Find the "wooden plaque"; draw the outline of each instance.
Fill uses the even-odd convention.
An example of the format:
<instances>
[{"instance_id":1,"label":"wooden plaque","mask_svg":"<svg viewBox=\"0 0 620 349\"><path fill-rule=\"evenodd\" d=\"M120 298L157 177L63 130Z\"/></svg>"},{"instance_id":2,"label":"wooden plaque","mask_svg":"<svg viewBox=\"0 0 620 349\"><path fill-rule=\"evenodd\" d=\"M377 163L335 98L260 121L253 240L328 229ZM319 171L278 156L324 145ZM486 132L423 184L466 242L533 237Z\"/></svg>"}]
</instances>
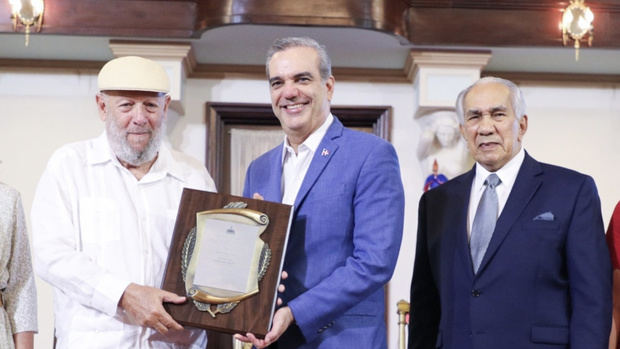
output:
<instances>
[{"instance_id":1,"label":"wooden plaque","mask_svg":"<svg viewBox=\"0 0 620 349\"><path fill-rule=\"evenodd\" d=\"M250 332L262 338L270 328L277 297L277 288L279 284L292 214L292 206L271 202L244 198L236 196L189 189L184 189L182 195L170 248L162 285L162 289L181 295L189 296L187 302L180 305L169 303L163 305L176 321L185 326L197 327L227 333L243 333ZM271 257L264 276L258 281L258 292L242 300L228 313L217 313L214 318L209 312L199 310L188 294L182 272L184 265L183 249L187 249L186 241L197 225L197 212L221 209L232 202L241 202L247 204L247 208L268 215L269 222L258 238L267 244L271 252ZM217 304L213 304L208 308L216 309ZM196 269L201 267L197 264Z\"/></svg>"}]
</instances>

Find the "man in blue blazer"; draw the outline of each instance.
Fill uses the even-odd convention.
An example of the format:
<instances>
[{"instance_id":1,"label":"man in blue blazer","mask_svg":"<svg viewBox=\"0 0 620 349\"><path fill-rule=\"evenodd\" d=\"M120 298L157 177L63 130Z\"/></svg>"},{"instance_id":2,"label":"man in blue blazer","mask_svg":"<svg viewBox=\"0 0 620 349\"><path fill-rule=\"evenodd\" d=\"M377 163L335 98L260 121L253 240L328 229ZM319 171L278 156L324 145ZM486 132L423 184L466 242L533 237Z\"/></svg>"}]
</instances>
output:
<instances>
[{"instance_id":1,"label":"man in blue blazer","mask_svg":"<svg viewBox=\"0 0 620 349\"><path fill-rule=\"evenodd\" d=\"M418 234L414 272L411 289L411 320L409 330L409 348L492 349L562 348L581 349L606 349L611 323L611 274L609 257L606 248L598 194L592 178L568 169L537 162L522 149L522 139L527 129L527 118L522 94L516 85L504 79L485 77L460 93L456 106L462 134L476 163L472 170L424 194L420 200Z\"/></svg>"},{"instance_id":2,"label":"man in blue blazer","mask_svg":"<svg viewBox=\"0 0 620 349\"><path fill-rule=\"evenodd\" d=\"M267 68L273 110L286 135L283 143L252 162L247 171L244 195L294 205L294 213L284 265L289 277L284 282L287 290L281 295L284 303L275 313L272 328L263 341L250 334L236 336L261 348L277 340L277 348L386 348L385 304L384 285L391 279L401 242L404 211L404 197L397 156L392 146L376 136L344 128L340 121L329 112L334 85L329 59L323 47L310 38L287 38L277 40L268 53Z\"/></svg>"}]
</instances>

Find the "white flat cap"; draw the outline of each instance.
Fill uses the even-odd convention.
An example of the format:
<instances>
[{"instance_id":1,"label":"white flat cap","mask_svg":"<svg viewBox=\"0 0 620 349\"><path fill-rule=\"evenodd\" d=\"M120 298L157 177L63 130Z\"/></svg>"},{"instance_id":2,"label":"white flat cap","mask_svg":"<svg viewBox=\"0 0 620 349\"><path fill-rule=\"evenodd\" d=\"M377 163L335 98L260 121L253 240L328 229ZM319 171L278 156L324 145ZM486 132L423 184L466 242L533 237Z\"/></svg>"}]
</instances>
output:
<instances>
[{"instance_id":1,"label":"white flat cap","mask_svg":"<svg viewBox=\"0 0 620 349\"><path fill-rule=\"evenodd\" d=\"M169 79L163 67L157 62L137 56L126 56L111 60L104 65L100 71L98 77L98 87L100 91L109 90L158 92L163 93L168 93L170 88Z\"/></svg>"}]
</instances>

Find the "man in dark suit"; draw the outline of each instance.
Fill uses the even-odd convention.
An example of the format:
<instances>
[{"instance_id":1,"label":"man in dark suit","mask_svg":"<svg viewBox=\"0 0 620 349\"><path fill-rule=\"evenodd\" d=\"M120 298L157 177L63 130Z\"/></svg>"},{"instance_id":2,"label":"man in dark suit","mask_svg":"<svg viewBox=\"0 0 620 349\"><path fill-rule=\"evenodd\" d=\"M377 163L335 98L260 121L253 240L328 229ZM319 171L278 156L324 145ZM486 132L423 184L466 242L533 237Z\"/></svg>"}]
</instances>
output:
<instances>
[{"instance_id":1,"label":"man in dark suit","mask_svg":"<svg viewBox=\"0 0 620 349\"><path fill-rule=\"evenodd\" d=\"M611 274L598 195L592 178L571 170L538 162L522 149L522 140L528 125L523 97L517 86L504 79L485 77L460 93L456 105L461 132L476 163L472 170L424 194L420 201L416 256L411 291L411 321L409 329L409 348L494 349L561 348L606 349L611 321Z\"/></svg>"},{"instance_id":2,"label":"man in dark suit","mask_svg":"<svg viewBox=\"0 0 620 349\"><path fill-rule=\"evenodd\" d=\"M272 328L263 341L249 334L236 337L262 348L276 340L279 349L300 348L387 348L384 307L384 286L392 276L401 243L404 211L404 197L397 156L393 147L387 142L373 135L348 129L329 111L335 82L327 55L323 47L310 38L287 38L276 41L268 54L267 69L273 110L286 136L283 143L253 161L247 171L244 196L292 204L294 209L284 267L290 276L284 282L286 290L282 295L284 305L275 312Z\"/></svg>"}]
</instances>

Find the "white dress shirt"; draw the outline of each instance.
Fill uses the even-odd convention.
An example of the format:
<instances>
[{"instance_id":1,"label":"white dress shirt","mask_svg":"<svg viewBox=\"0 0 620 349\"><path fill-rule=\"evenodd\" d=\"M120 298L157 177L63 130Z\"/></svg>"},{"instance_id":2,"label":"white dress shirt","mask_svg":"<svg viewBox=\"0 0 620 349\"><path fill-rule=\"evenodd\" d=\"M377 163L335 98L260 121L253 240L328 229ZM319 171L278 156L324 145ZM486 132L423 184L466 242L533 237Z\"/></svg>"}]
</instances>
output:
<instances>
[{"instance_id":1,"label":"white dress shirt","mask_svg":"<svg viewBox=\"0 0 620 349\"><path fill-rule=\"evenodd\" d=\"M494 173L498 176L501 182L495 189L498 197L498 217L499 217L507 201L525 156L526 155L522 146L518 153L507 163L501 168ZM472 184L472 189L470 195L468 214L468 223L467 228L468 238L471 237L471 230L478 205L485 188L484 183L487 178L491 173L477 162L476 164L475 175Z\"/></svg>"},{"instance_id":2,"label":"white dress shirt","mask_svg":"<svg viewBox=\"0 0 620 349\"><path fill-rule=\"evenodd\" d=\"M156 160L147 174L140 180L120 164L112 152L105 133L96 139L65 145L53 154L43 174L36 191L31 214L32 222L35 269L38 275L54 287L55 330L58 341L56 348L205 348L206 336L203 330L189 329L178 332L172 337L164 338L152 329L131 324L118 303L126 287L132 283L160 288L181 195L183 187L215 191L214 183L204 167L198 161L162 145Z\"/></svg>"},{"instance_id":3,"label":"white dress shirt","mask_svg":"<svg viewBox=\"0 0 620 349\"><path fill-rule=\"evenodd\" d=\"M307 137L305 141L297 147L297 154L289 144L287 136L284 137L284 143L282 159L283 164L282 177L282 203L290 205L294 204L298 192L311 163L313 157L320 143L333 121L333 115L330 113L322 125Z\"/></svg>"}]
</instances>

